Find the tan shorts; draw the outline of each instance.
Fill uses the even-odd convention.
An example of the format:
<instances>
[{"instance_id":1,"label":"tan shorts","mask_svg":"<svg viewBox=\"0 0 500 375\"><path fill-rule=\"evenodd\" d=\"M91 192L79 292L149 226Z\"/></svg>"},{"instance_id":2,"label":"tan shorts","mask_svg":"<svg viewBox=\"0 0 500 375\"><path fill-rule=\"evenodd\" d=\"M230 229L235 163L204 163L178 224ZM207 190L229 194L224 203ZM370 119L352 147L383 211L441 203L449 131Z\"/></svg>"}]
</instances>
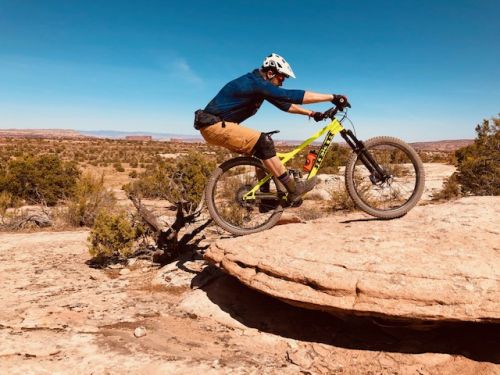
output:
<instances>
[{"instance_id":1,"label":"tan shorts","mask_svg":"<svg viewBox=\"0 0 500 375\"><path fill-rule=\"evenodd\" d=\"M254 147L260 136L261 132L247 128L236 123L228 122L224 122L225 126L223 127L223 122L219 122L210 126L200 129L202 135L206 142L213 145L222 146L232 151L240 154L251 155Z\"/></svg>"}]
</instances>

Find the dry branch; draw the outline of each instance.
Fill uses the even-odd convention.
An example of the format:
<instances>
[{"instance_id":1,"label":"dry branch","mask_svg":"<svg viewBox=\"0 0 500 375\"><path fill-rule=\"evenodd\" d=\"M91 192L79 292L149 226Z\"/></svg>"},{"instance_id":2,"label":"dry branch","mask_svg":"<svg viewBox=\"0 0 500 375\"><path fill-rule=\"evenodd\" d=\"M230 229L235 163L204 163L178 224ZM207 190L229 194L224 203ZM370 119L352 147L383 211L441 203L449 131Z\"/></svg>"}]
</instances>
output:
<instances>
[{"instance_id":1,"label":"dry branch","mask_svg":"<svg viewBox=\"0 0 500 375\"><path fill-rule=\"evenodd\" d=\"M176 214L175 221L167 227L161 225L154 214L142 204L140 198L132 192L128 196L134 205L138 213L143 220L152 230L156 236L156 242L157 248L163 250L163 254L158 260L162 263L166 263L177 257L181 252L181 248L189 241L184 238L179 242L178 235L180 230L187 225L194 223L201 213L203 206L203 200L201 200L194 212L186 215L183 208L183 202L176 202ZM196 234L201 230L197 228L192 232ZM199 228L205 228L209 221L203 225ZM192 239L194 235L186 237Z\"/></svg>"}]
</instances>

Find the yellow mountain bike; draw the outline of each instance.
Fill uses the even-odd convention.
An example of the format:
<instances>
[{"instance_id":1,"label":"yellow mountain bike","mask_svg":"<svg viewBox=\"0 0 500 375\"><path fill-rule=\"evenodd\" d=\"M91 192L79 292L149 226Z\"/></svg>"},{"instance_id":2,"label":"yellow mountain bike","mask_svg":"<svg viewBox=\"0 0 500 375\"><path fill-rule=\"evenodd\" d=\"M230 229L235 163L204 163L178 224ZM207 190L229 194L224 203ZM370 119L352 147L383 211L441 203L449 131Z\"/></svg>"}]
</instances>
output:
<instances>
[{"instance_id":1,"label":"yellow mountain bike","mask_svg":"<svg viewBox=\"0 0 500 375\"><path fill-rule=\"evenodd\" d=\"M385 136L372 138L364 142L358 140L352 131L344 128L341 122L347 117L335 118L340 109L333 107L322 115L331 122L289 153L276 153L284 165L310 144L326 133L324 140L310 171L305 177L309 179L316 175L335 135L339 133L347 144L353 151L345 167L345 184L350 197L360 209L373 216L385 219L390 219L403 216L417 204L423 192L425 180L423 164L420 158L413 148L399 139ZM259 232L273 227L279 220L284 208L288 206L286 191L277 178L271 175L260 159L253 157L236 157L223 163L212 173L205 191L205 199L210 215L221 228L235 235L244 235Z\"/></svg>"}]
</instances>

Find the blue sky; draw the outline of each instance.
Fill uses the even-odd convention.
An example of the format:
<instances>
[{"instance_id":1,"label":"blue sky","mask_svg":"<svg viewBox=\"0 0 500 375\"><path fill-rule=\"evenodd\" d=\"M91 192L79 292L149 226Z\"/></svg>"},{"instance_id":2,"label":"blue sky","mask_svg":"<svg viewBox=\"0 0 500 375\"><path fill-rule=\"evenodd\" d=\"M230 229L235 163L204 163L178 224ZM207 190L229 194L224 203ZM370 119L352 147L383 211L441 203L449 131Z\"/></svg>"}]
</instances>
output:
<instances>
[{"instance_id":1,"label":"blue sky","mask_svg":"<svg viewBox=\"0 0 500 375\"><path fill-rule=\"evenodd\" d=\"M267 54L274 51L285 57L293 67L297 79L285 81L285 87L348 95L353 106L349 114L360 136L366 138L376 135L394 135L410 141L473 138L475 124L500 113L500 0L419 1L415 0L345 1L242 1L110 1L0 0L0 128L55 128L165 132L184 134L198 134L192 127L193 111L205 106L225 83L258 67ZM319 126L303 116L287 114L266 103L245 125L261 130L281 129L280 139L300 139L312 134ZM326 110L328 105L324 103L308 106L316 110Z\"/></svg>"}]
</instances>

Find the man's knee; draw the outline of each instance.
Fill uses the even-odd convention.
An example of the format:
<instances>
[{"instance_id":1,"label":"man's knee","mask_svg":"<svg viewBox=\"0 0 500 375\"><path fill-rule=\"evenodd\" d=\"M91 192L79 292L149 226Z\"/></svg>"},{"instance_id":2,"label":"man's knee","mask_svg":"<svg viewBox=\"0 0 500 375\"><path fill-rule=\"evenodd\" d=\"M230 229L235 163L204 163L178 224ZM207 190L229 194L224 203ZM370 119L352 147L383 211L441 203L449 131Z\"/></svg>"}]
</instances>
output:
<instances>
[{"instance_id":1,"label":"man's knee","mask_svg":"<svg viewBox=\"0 0 500 375\"><path fill-rule=\"evenodd\" d=\"M254 147L253 151L253 155L263 160L267 160L277 155L276 154L274 143L271 137L265 133L261 133L260 137Z\"/></svg>"}]
</instances>

